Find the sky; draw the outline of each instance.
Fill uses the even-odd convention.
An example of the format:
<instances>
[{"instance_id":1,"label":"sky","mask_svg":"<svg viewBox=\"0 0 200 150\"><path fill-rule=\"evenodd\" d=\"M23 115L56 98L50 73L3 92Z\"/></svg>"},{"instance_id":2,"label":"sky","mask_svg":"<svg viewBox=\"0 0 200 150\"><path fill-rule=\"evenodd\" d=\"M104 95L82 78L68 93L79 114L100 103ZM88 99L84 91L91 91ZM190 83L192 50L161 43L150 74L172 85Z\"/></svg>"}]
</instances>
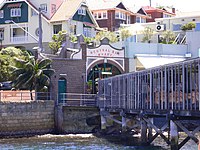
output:
<instances>
[{"instance_id":1,"label":"sky","mask_svg":"<svg viewBox=\"0 0 200 150\"><path fill-rule=\"evenodd\" d=\"M173 5L177 10L182 11L200 11L200 8L198 4L199 4L199 0L151 0L152 5L153 7L160 6L171 6ZM128 5L129 6L133 5L133 2L137 4L136 5L142 6L143 4L143 6L150 5L150 0L122 0L123 3Z\"/></svg>"},{"instance_id":2,"label":"sky","mask_svg":"<svg viewBox=\"0 0 200 150\"><path fill-rule=\"evenodd\" d=\"M200 11L200 8L198 4L199 4L199 0L151 0L152 4L153 7L160 6L170 6L174 5L173 6L180 11ZM121 1L129 6L133 5L133 1L136 5L143 6L149 5L149 0L123 0ZM0 4L2 1L4 0L0 0ZM93 1L97 1L99 0L95 0Z\"/></svg>"}]
</instances>

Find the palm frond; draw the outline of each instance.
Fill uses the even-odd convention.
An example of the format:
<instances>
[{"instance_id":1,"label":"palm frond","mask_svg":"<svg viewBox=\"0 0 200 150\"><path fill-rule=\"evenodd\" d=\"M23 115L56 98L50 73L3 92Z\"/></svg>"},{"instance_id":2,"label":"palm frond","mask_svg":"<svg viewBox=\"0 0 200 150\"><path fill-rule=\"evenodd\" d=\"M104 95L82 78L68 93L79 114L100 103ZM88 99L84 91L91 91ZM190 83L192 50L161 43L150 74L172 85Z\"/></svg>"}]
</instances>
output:
<instances>
[{"instance_id":1,"label":"palm frond","mask_svg":"<svg viewBox=\"0 0 200 150\"><path fill-rule=\"evenodd\" d=\"M38 66L38 68L42 69L47 67L47 66L51 64L52 61L49 59L41 59L43 60L39 61Z\"/></svg>"},{"instance_id":2,"label":"palm frond","mask_svg":"<svg viewBox=\"0 0 200 150\"><path fill-rule=\"evenodd\" d=\"M55 70L53 69L43 69L43 74L44 74L50 77L51 76L55 73Z\"/></svg>"}]
</instances>

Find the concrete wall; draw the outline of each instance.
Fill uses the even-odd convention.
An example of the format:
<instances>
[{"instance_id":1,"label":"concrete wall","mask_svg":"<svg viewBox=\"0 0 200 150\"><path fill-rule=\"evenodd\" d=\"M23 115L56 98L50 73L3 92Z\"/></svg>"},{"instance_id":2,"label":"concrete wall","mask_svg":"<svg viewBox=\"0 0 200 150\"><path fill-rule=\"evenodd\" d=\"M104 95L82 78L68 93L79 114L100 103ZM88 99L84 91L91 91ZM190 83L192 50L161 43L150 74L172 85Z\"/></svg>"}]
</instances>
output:
<instances>
[{"instance_id":1,"label":"concrete wall","mask_svg":"<svg viewBox=\"0 0 200 150\"><path fill-rule=\"evenodd\" d=\"M80 107L72 107L58 106L56 110L56 116L58 116L56 120L56 125L59 133L63 134L64 133L90 133L96 128L100 127L100 118L99 109L94 107L86 107L88 108Z\"/></svg>"},{"instance_id":2,"label":"concrete wall","mask_svg":"<svg viewBox=\"0 0 200 150\"><path fill-rule=\"evenodd\" d=\"M186 35L187 39L186 37L186 42L188 45L193 58L198 57L199 57L200 51L199 53L200 45L199 39L200 35L200 32L198 31L196 32L192 31L188 31L187 33L186 31Z\"/></svg>"},{"instance_id":3,"label":"concrete wall","mask_svg":"<svg viewBox=\"0 0 200 150\"><path fill-rule=\"evenodd\" d=\"M34 101L32 102L23 103L15 102L0 102L0 137L9 136L20 136L32 134L31 135L39 134L43 134L50 133L54 132L54 101Z\"/></svg>"},{"instance_id":4,"label":"concrete wall","mask_svg":"<svg viewBox=\"0 0 200 150\"><path fill-rule=\"evenodd\" d=\"M185 54L189 52L188 49L188 45L182 45L170 44L166 44L148 43L138 43L128 42L126 48L126 57L128 58L132 58L136 55L134 54L143 54L160 55L174 55L185 56Z\"/></svg>"}]
</instances>

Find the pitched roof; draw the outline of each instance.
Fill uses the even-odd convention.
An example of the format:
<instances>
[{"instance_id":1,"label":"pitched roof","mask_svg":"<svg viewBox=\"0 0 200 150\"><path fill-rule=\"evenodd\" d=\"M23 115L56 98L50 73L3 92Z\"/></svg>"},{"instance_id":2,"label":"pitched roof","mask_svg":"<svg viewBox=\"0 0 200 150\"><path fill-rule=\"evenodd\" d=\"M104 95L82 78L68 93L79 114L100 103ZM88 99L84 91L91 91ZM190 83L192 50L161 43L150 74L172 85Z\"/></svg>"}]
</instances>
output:
<instances>
[{"instance_id":1,"label":"pitched roof","mask_svg":"<svg viewBox=\"0 0 200 150\"><path fill-rule=\"evenodd\" d=\"M60 21L69 20L76 12L80 6L83 1L84 0L68 0L64 1L58 9L57 11L52 17L50 21L52 22L56 21Z\"/></svg>"},{"instance_id":2,"label":"pitched roof","mask_svg":"<svg viewBox=\"0 0 200 150\"><path fill-rule=\"evenodd\" d=\"M142 9L148 13L149 12L164 12L172 15L176 15L174 13L167 11L164 7L163 9L151 7L152 6L143 6Z\"/></svg>"}]
</instances>

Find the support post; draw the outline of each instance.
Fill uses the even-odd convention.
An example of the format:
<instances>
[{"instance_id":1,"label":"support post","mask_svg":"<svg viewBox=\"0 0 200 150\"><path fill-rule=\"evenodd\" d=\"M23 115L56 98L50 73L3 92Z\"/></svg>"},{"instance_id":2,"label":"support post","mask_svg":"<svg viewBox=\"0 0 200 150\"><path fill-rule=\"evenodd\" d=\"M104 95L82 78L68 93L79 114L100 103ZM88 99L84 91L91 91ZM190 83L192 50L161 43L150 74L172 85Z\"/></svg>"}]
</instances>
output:
<instances>
[{"instance_id":1,"label":"support post","mask_svg":"<svg viewBox=\"0 0 200 150\"><path fill-rule=\"evenodd\" d=\"M152 138L153 137L152 128L152 127L148 125L148 140ZM153 118L148 119L150 120L153 125Z\"/></svg>"},{"instance_id":2,"label":"support post","mask_svg":"<svg viewBox=\"0 0 200 150\"><path fill-rule=\"evenodd\" d=\"M122 116L122 132L126 132L126 127L127 127L126 123L126 119L125 116Z\"/></svg>"},{"instance_id":3,"label":"support post","mask_svg":"<svg viewBox=\"0 0 200 150\"><path fill-rule=\"evenodd\" d=\"M43 52L42 39L42 33L43 35L42 30L42 15L41 8L39 8L39 39L38 44L41 52Z\"/></svg>"},{"instance_id":4,"label":"support post","mask_svg":"<svg viewBox=\"0 0 200 150\"><path fill-rule=\"evenodd\" d=\"M171 139L170 137L171 141L171 150L178 150L179 149L178 142L178 128L176 124L175 124L173 120L170 120L170 135Z\"/></svg>"},{"instance_id":5,"label":"support post","mask_svg":"<svg viewBox=\"0 0 200 150\"><path fill-rule=\"evenodd\" d=\"M141 119L141 144L147 144L147 125L146 121L142 118Z\"/></svg>"},{"instance_id":6,"label":"support post","mask_svg":"<svg viewBox=\"0 0 200 150\"><path fill-rule=\"evenodd\" d=\"M105 110L103 109L99 110L102 112L100 112L101 116L101 130L105 130L106 129L106 125L107 123L105 115L106 115L105 112Z\"/></svg>"},{"instance_id":7,"label":"support post","mask_svg":"<svg viewBox=\"0 0 200 150\"><path fill-rule=\"evenodd\" d=\"M56 109L55 113L56 111L55 120L56 124L55 122L56 127L54 128L56 128L56 132L59 134L62 134L63 132L63 116L64 118L63 113L63 106L62 105L58 105L57 104Z\"/></svg>"}]
</instances>

